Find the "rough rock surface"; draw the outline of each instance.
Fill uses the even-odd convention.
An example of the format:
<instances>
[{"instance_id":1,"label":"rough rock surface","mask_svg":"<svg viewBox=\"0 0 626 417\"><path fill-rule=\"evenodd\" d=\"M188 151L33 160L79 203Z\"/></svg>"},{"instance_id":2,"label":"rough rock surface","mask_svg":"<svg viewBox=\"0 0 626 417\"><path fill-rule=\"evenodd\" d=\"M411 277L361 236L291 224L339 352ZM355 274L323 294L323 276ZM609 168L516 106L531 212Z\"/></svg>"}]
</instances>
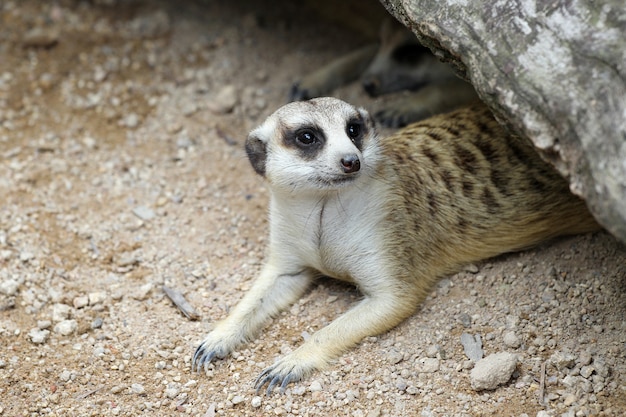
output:
<instances>
[{"instance_id":1,"label":"rough rock surface","mask_svg":"<svg viewBox=\"0 0 626 417\"><path fill-rule=\"evenodd\" d=\"M471 2L455 0L382 0L386 8L415 32L422 42L444 59L453 63L461 75L472 82L480 96L515 131L533 141L544 158L552 162L569 181L572 191L586 200L593 214L604 227L626 243L626 36L626 22L623 18L623 2L618 0L537 2L529 0L492 0L488 2Z\"/></svg>"}]
</instances>

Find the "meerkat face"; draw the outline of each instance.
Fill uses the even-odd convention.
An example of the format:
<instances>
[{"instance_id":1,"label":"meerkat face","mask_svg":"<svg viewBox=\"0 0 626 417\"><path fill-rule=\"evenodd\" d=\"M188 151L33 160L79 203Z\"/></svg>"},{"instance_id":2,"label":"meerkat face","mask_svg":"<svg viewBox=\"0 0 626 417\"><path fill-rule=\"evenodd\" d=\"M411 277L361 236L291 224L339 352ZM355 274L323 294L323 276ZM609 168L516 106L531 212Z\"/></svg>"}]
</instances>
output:
<instances>
[{"instance_id":1,"label":"meerkat face","mask_svg":"<svg viewBox=\"0 0 626 417\"><path fill-rule=\"evenodd\" d=\"M246 152L255 171L266 178L272 187L287 190L291 192L302 190L331 190L343 187L351 183L364 174L373 170L375 163L377 142L374 124L367 111L334 98L318 98L307 101L290 103L280 108L261 125L250 133L246 142Z\"/></svg>"}]
</instances>

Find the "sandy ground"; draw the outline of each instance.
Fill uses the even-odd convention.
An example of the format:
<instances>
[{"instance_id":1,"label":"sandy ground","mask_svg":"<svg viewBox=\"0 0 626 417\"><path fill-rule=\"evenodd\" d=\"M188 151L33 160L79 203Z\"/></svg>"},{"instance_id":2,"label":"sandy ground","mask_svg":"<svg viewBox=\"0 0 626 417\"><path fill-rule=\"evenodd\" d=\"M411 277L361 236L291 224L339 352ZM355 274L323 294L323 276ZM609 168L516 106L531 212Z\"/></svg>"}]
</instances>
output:
<instances>
[{"instance_id":1,"label":"sandy ground","mask_svg":"<svg viewBox=\"0 0 626 417\"><path fill-rule=\"evenodd\" d=\"M563 239L527 252L498 257L443 280L416 315L391 332L368 339L342 357L332 367L290 387L284 395L256 395L251 385L261 370L345 310L360 297L356 289L324 279L300 301L274 320L258 339L205 373L190 373L190 359L195 348L214 322L224 316L250 286L263 261L267 230L267 190L251 168L241 147L248 131L284 102L289 87L300 75L362 43L357 34L312 18L312 12L287 2L277 2L53 1L0 1L0 416L218 415L379 416L620 416L626 411L626 257L623 247L605 233ZM485 355L506 351L518 356L513 377L493 391L474 391L469 384L473 362L466 357L460 339L462 333L480 337ZM180 290L202 317L194 322L182 315L163 294L162 285ZM381 104L365 98L357 85L337 92L343 98L368 107Z\"/></svg>"}]
</instances>

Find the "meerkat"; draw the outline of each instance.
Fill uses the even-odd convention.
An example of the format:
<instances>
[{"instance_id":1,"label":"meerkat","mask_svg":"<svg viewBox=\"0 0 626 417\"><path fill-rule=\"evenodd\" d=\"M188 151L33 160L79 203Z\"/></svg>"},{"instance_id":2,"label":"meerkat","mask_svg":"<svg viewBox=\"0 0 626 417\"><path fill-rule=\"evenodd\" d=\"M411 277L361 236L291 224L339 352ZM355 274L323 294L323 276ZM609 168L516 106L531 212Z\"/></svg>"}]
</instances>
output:
<instances>
[{"instance_id":1,"label":"meerkat","mask_svg":"<svg viewBox=\"0 0 626 417\"><path fill-rule=\"evenodd\" d=\"M270 225L269 249L264 267L252 287L226 319L218 323L198 347L192 360L192 369L206 367L214 358L222 358L257 335L270 318L297 300L317 277L326 276L356 284L364 297L355 306L310 337L305 343L262 372L255 384L257 391L267 385L267 394L277 387L284 391L287 385L323 368L362 339L388 331L414 313L440 277L453 273L466 265L506 252L521 250L560 235L595 231L599 227L588 211L584 202L570 193L567 182L545 163L525 141L506 133L487 108L480 104L411 125L386 138L379 137L369 112L334 98L320 98L283 105L248 136L245 146L252 168L266 180L270 191L269 219Z\"/></svg>"},{"instance_id":2,"label":"meerkat","mask_svg":"<svg viewBox=\"0 0 626 417\"><path fill-rule=\"evenodd\" d=\"M329 94L337 88L359 79L365 92L373 98L401 91L411 91L412 93L386 100L384 108L374 114L374 118L386 127L402 127L410 123L466 105L476 100L477 96L472 85L459 78L449 65L439 60L430 50L419 43L415 35L398 21L390 17L382 22L378 43L369 44L331 62L306 76L301 80L293 84L289 94L289 101L304 100Z\"/></svg>"}]
</instances>

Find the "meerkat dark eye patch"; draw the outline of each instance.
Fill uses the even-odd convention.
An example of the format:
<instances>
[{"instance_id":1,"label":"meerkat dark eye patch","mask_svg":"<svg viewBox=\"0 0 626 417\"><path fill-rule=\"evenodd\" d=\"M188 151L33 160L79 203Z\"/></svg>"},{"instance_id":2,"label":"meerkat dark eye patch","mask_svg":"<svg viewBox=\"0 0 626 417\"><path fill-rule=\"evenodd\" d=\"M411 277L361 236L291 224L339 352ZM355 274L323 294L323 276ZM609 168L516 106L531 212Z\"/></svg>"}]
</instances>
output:
<instances>
[{"instance_id":1,"label":"meerkat dark eye patch","mask_svg":"<svg viewBox=\"0 0 626 417\"><path fill-rule=\"evenodd\" d=\"M362 144L364 135L367 131L367 127L361 117L350 119L346 125L346 133L347 135L357 148L357 149L362 150Z\"/></svg>"},{"instance_id":2,"label":"meerkat dark eye patch","mask_svg":"<svg viewBox=\"0 0 626 417\"><path fill-rule=\"evenodd\" d=\"M297 149L301 158L308 160L314 159L324 146L326 139L324 132L316 126L306 126L295 129L284 128L283 133L283 140L286 147Z\"/></svg>"}]
</instances>

